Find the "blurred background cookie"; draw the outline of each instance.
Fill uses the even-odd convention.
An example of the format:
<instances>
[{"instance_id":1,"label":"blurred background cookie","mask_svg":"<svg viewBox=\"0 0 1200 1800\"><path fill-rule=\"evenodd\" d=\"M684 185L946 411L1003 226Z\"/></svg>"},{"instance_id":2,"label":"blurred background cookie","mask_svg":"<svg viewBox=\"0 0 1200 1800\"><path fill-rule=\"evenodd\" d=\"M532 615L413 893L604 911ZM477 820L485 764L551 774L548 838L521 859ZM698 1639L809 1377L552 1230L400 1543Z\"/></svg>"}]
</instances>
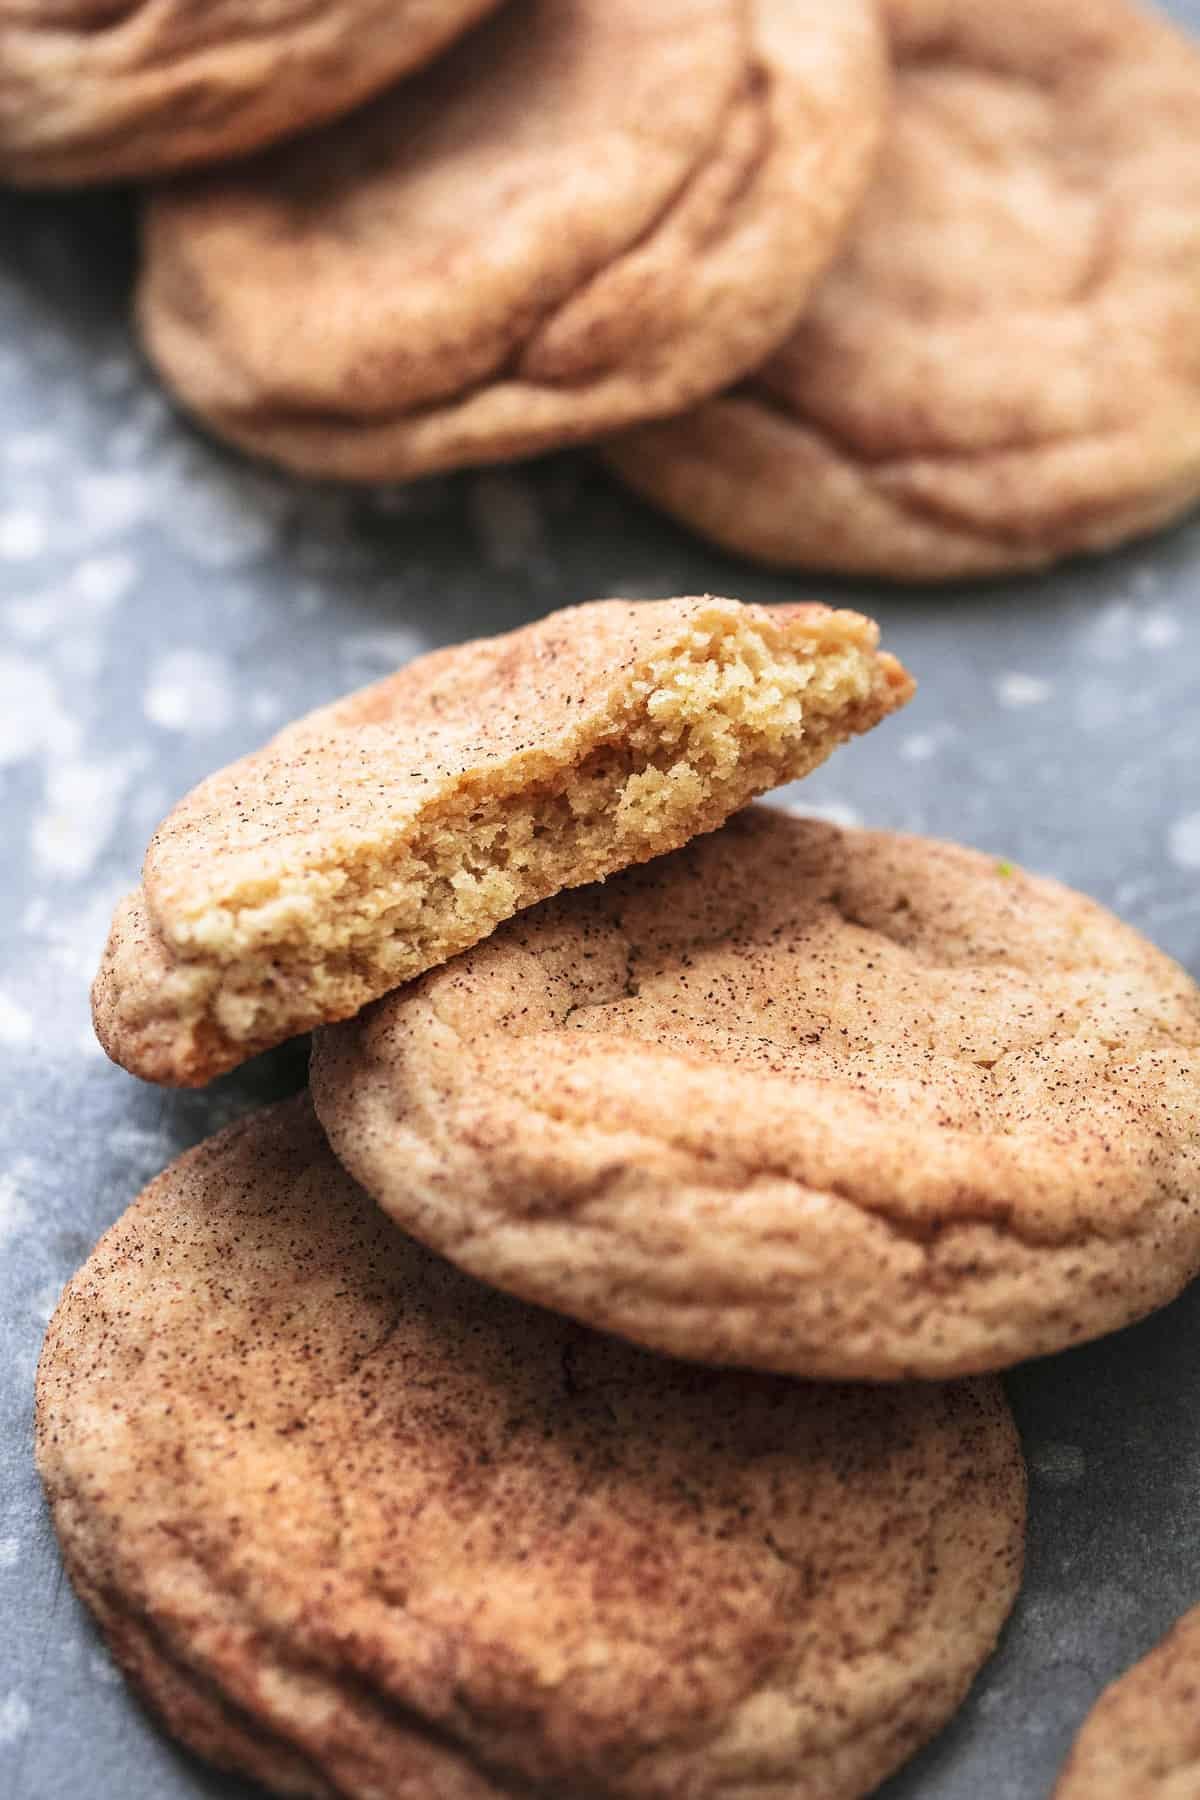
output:
<instances>
[{"instance_id":1,"label":"blurred background cookie","mask_svg":"<svg viewBox=\"0 0 1200 1800\"><path fill-rule=\"evenodd\" d=\"M869 1790L948 1719L993 1645L1018 1588L1024 1539L1024 1468L1012 1420L996 1383L889 1390L825 1387L692 1369L601 1338L478 1286L402 1236L336 1165L303 1098L244 1121L180 1160L134 1202L69 1286L49 1330L38 1380L38 1460L68 1568L132 1682L192 1749L284 1792L367 1797L577 1795L643 1800L796 1794L848 1800Z\"/></svg>"},{"instance_id":2,"label":"blurred background cookie","mask_svg":"<svg viewBox=\"0 0 1200 1800\"><path fill-rule=\"evenodd\" d=\"M495 4L497 0L330 0L315 6L307 0L0 0L0 180L35 186L145 177L254 150L335 116L422 63Z\"/></svg>"},{"instance_id":3,"label":"blurred background cookie","mask_svg":"<svg viewBox=\"0 0 1200 1800\"><path fill-rule=\"evenodd\" d=\"M1200 1610L1196 1608L1181 1619L1159 1645L1105 1691L1085 1723L1054 1791L1054 1800L1191 1800L1200 1790Z\"/></svg>"},{"instance_id":4,"label":"blurred background cookie","mask_svg":"<svg viewBox=\"0 0 1200 1800\"><path fill-rule=\"evenodd\" d=\"M851 831L754 806L685 850L524 914L483 944L316 1040L310 1079L318 1111L338 1157L407 1231L497 1286L671 1354L824 1378L911 1379L995 1369L1114 1330L1173 1298L1200 1268L1200 992L1183 969L1090 900L973 851L924 839Z\"/></svg>"},{"instance_id":5,"label":"blurred background cookie","mask_svg":"<svg viewBox=\"0 0 1200 1800\"><path fill-rule=\"evenodd\" d=\"M894 115L874 185L844 253L818 289L797 333L750 382L681 419L639 431L611 446L610 463L634 488L718 543L771 563L925 580L1004 572L1114 545L1176 517L1200 495L1200 59L1192 42L1164 21L1120 1L889 0L885 7L897 66Z\"/></svg>"},{"instance_id":6,"label":"blurred background cookie","mask_svg":"<svg viewBox=\"0 0 1200 1800\"><path fill-rule=\"evenodd\" d=\"M403 85L339 125L247 166L174 187L149 201L139 316L149 354L189 410L241 445L301 470L371 481L517 457L681 409L737 378L780 344L801 314L809 285L829 262L867 179L882 124L886 80L882 36L870 0L628 0L530 0L504 9L416 83Z\"/></svg>"}]
</instances>

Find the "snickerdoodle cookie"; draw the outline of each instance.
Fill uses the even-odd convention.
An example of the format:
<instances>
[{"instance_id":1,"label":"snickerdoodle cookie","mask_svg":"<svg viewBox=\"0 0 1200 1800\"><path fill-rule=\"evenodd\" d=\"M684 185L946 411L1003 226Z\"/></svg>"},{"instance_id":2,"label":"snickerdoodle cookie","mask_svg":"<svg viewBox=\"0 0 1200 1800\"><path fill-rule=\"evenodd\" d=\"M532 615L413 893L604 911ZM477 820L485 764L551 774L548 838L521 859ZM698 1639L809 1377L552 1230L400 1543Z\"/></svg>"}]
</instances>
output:
<instances>
[{"instance_id":1,"label":"snickerdoodle cookie","mask_svg":"<svg viewBox=\"0 0 1200 1800\"><path fill-rule=\"evenodd\" d=\"M180 1160L133 1204L68 1287L48 1333L38 1379L38 1459L69 1571L134 1684L193 1749L291 1794L397 1800L492 1800L498 1796L843 1800L866 1793L948 1718L992 1646L1017 1589L1022 1553L1025 1478L1014 1428L998 1386L987 1381L893 1390L822 1387L672 1364L476 1285L402 1236L336 1165L303 1098L243 1122Z\"/></svg>"},{"instance_id":2,"label":"snickerdoodle cookie","mask_svg":"<svg viewBox=\"0 0 1200 1800\"><path fill-rule=\"evenodd\" d=\"M0 0L0 179L35 186L146 176L251 150L339 114L429 58L493 5L496 0L333 0L315 7L307 0Z\"/></svg>"},{"instance_id":3,"label":"snickerdoodle cookie","mask_svg":"<svg viewBox=\"0 0 1200 1800\"><path fill-rule=\"evenodd\" d=\"M265 747L207 779L166 819L146 851L141 888L119 907L92 998L97 1032L112 1058L147 1079L194 1085L321 1021L344 1018L394 986L477 941L521 907L680 845L717 825L752 796L808 772L849 736L868 729L910 696L913 683L895 659L877 651L877 627L859 615L818 606L750 607L719 598L605 602L564 609L524 629L434 653L289 727Z\"/></svg>"},{"instance_id":4,"label":"snickerdoodle cookie","mask_svg":"<svg viewBox=\"0 0 1200 1800\"><path fill-rule=\"evenodd\" d=\"M248 166L177 186L149 202L140 315L148 351L188 408L241 445L299 469L358 479L406 477L461 464L510 459L690 406L761 362L797 323L810 284L830 261L867 178L883 119L886 73L882 30L867 0L563 0L529 0L505 8L432 70L330 130Z\"/></svg>"},{"instance_id":5,"label":"snickerdoodle cookie","mask_svg":"<svg viewBox=\"0 0 1200 1800\"><path fill-rule=\"evenodd\" d=\"M1200 1793L1200 1616L1199 1607L1185 1615L1157 1647L1105 1691L1086 1722L1054 1790L1054 1800L1196 1800Z\"/></svg>"},{"instance_id":6,"label":"snickerdoodle cookie","mask_svg":"<svg viewBox=\"0 0 1200 1800\"><path fill-rule=\"evenodd\" d=\"M1200 492L1200 54L1175 28L1122 0L886 0L897 65L895 116L865 212L794 336L749 383L676 421L638 431L612 447L612 463L635 488L720 543L770 562L874 573L910 580L989 574L1106 547L1152 529L1190 506Z\"/></svg>"},{"instance_id":7,"label":"snickerdoodle cookie","mask_svg":"<svg viewBox=\"0 0 1200 1800\"><path fill-rule=\"evenodd\" d=\"M543 906L354 1021L319 1034L311 1076L315 1101L337 1155L406 1230L495 1285L672 1354L812 1376L867 1379L944 1376L995 1368L1117 1328L1171 1298L1200 1267L1200 991L1180 968L1094 902L973 851L927 840L843 830L756 807L670 858Z\"/></svg>"}]
</instances>

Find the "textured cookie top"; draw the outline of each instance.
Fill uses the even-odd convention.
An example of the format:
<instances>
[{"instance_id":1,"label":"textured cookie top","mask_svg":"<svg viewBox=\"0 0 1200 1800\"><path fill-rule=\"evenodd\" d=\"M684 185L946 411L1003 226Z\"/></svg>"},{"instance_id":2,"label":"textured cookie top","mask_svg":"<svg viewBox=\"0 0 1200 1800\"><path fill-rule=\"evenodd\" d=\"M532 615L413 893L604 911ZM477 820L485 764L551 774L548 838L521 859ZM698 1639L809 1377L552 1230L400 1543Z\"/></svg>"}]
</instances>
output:
<instances>
[{"instance_id":1,"label":"textured cookie top","mask_svg":"<svg viewBox=\"0 0 1200 1800\"><path fill-rule=\"evenodd\" d=\"M701 1371L638 1352L477 1286L403 1237L335 1164L303 1098L240 1124L179 1161L128 1210L67 1289L47 1336L38 1383L38 1458L69 1567L137 1683L191 1742L198 1738L196 1703L227 1702L226 1729L200 1746L237 1762L287 1751L304 1759L307 1792L470 1799L529 1792L646 1797L807 1794L832 1800L865 1792L947 1716L992 1643L1017 1586L1023 1530L1023 1465L1001 1393L989 1383L876 1392Z\"/></svg>"},{"instance_id":2,"label":"textured cookie top","mask_svg":"<svg viewBox=\"0 0 1200 1800\"><path fill-rule=\"evenodd\" d=\"M1091 901L973 851L913 838L850 832L755 807L673 857L536 909L469 953L317 1041L311 1080L319 1112L341 1159L404 1227L484 1279L673 1353L821 1376L892 1377L994 1368L1114 1328L1172 1296L1200 1266L1200 991L1180 968Z\"/></svg>"},{"instance_id":3,"label":"textured cookie top","mask_svg":"<svg viewBox=\"0 0 1200 1800\"><path fill-rule=\"evenodd\" d=\"M519 631L434 653L287 728L270 744L203 782L160 827L145 856L142 891L120 907L94 994L97 1029L110 1054L136 1072L164 1081L200 1081L321 1020L336 1019L480 938L521 906L657 854L715 826L753 795L808 771L846 737L868 728L909 697L913 684L896 660L877 651L877 627L859 615L818 606L755 607L709 597L652 602L608 601L563 610Z\"/></svg>"},{"instance_id":4,"label":"textured cookie top","mask_svg":"<svg viewBox=\"0 0 1200 1800\"><path fill-rule=\"evenodd\" d=\"M250 150L336 115L427 59L494 4L496 0L328 0L317 7L305 0L72 0L0 0L0 178L33 186L149 175Z\"/></svg>"},{"instance_id":5,"label":"textured cookie top","mask_svg":"<svg viewBox=\"0 0 1200 1800\"><path fill-rule=\"evenodd\" d=\"M882 118L885 77L882 33L868 0L655 0L529 0L506 9L424 77L288 152L161 194L149 203L140 314L150 352L187 404L241 443L297 467L368 480L520 455L688 405L753 367L786 337L866 181Z\"/></svg>"},{"instance_id":6,"label":"textured cookie top","mask_svg":"<svg viewBox=\"0 0 1200 1800\"><path fill-rule=\"evenodd\" d=\"M1116 542L1179 512L1200 494L1200 54L1176 29L1122 1L887 0L897 69L893 120L876 179L842 256L818 288L796 334L741 393L619 447L616 463L638 486L719 539L773 561L922 578L1005 570Z\"/></svg>"},{"instance_id":7,"label":"textured cookie top","mask_svg":"<svg viewBox=\"0 0 1200 1800\"><path fill-rule=\"evenodd\" d=\"M1200 1674L1200 1608L1185 1614L1162 1643L1105 1691L1084 1726L1054 1790L1054 1800L1190 1800L1200 1789L1200 1715L1196 1705Z\"/></svg>"}]
</instances>

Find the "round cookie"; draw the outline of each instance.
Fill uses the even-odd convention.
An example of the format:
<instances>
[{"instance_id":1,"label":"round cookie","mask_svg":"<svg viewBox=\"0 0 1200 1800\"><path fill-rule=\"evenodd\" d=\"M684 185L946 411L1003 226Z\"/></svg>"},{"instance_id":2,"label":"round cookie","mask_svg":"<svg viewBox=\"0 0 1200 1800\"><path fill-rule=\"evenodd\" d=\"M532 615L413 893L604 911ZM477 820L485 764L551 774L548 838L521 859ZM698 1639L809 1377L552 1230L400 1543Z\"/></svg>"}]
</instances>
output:
<instances>
[{"instance_id":1,"label":"round cookie","mask_svg":"<svg viewBox=\"0 0 1200 1800\"><path fill-rule=\"evenodd\" d=\"M894 121L875 184L842 257L818 288L797 332L750 382L679 419L637 431L611 446L611 464L639 492L722 545L767 562L918 580L987 575L1108 548L1181 514L1200 495L1200 54L1176 29L1122 0L1011 0L886 0L897 70Z\"/></svg>"},{"instance_id":2,"label":"round cookie","mask_svg":"<svg viewBox=\"0 0 1200 1800\"><path fill-rule=\"evenodd\" d=\"M68 1567L135 1685L194 1749L289 1793L399 1800L545 1796L839 1800L867 1792L949 1717L995 1640L1020 1580L1025 1476L1013 1424L997 1384L890 1390L817 1387L667 1362L524 1306L467 1279L399 1234L335 1163L303 1098L244 1121L180 1160L133 1204L68 1287L50 1327L38 1375L38 1459Z\"/></svg>"},{"instance_id":3,"label":"round cookie","mask_svg":"<svg viewBox=\"0 0 1200 1800\"><path fill-rule=\"evenodd\" d=\"M797 322L810 284L827 265L867 178L882 121L886 76L881 27L867 0L655 0L529 0L505 9L429 73L332 129L272 157L163 192L149 201L139 315L148 351L184 403L226 437L295 469L354 479L387 479L522 456L689 406L760 363Z\"/></svg>"},{"instance_id":4,"label":"round cookie","mask_svg":"<svg viewBox=\"0 0 1200 1800\"><path fill-rule=\"evenodd\" d=\"M64 0L0 0L0 179L31 187L143 177L250 151L334 117L424 62L495 4L497 0L335 0L315 7L300 0Z\"/></svg>"},{"instance_id":5,"label":"round cookie","mask_svg":"<svg viewBox=\"0 0 1200 1800\"><path fill-rule=\"evenodd\" d=\"M993 1369L1118 1328L1173 1297L1200 1267L1200 992L1182 969L1090 900L969 850L916 838L848 831L755 807L679 853L524 914L485 943L317 1039L311 1076L315 1104L339 1158L406 1230L495 1285L671 1354L826 1378L925 1378Z\"/></svg>"},{"instance_id":6,"label":"round cookie","mask_svg":"<svg viewBox=\"0 0 1200 1800\"><path fill-rule=\"evenodd\" d=\"M197 1084L320 1022L338 1019L481 938L520 907L662 852L716 826L754 795L809 772L847 738L870 728L910 697L914 684L894 658L877 650L878 627L860 615L815 605L763 607L705 596L661 601L603 601L561 610L517 631L440 650L292 724L268 744L208 778L175 808L148 846L140 888L119 905L93 991L93 1022L107 1053L134 1073L163 1083Z\"/></svg>"},{"instance_id":7,"label":"round cookie","mask_svg":"<svg viewBox=\"0 0 1200 1800\"><path fill-rule=\"evenodd\" d=\"M1200 1682L1200 1611L1198 1607L1184 1616L1157 1647L1106 1690L1087 1719L1054 1790L1054 1800L1195 1800L1200 1793L1200 1707L1196 1706Z\"/></svg>"}]
</instances>

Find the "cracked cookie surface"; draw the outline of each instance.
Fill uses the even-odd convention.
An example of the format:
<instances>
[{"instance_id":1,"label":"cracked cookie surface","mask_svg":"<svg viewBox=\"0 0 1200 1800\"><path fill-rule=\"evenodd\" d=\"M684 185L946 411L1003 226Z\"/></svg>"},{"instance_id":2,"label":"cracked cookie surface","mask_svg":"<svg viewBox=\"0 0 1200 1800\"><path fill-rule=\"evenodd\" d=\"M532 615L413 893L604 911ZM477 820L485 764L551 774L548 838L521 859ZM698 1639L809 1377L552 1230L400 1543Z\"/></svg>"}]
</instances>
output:
<instances>
[{"instance_id":1,"label":"cracked cookie surface","mask_svg":"<svg viewBox=\"0 0 1200 1800\"><path fill-rule=\"evenodd\" d=\"M134 1684L194 1750L291 1794L401 1800L573 1799L713 1800L849 1800L868 1791L947 1719L991 1648L1017 1589L1024 1539L1024 1473L1016 1432L997 1383L881 1390L805 1384L671 1363L479 1286L402 1235L334 1162L304 1097L240 1123L179 1160L130 1207L68 1287L50 1326L37 1380L38 1460L69 1571Z\"/></svg>"},{"instance_id":2,"label":"cracked cookie surface","mask_svg":"<svg viewBox=\"0 0 1200 1800\"><path fill-rule=\"evenodd\" d=\"M497 0L337 0L317 6L306 0L59 0L0 0L0 179L33 187L148 176L249 151L330 119L424 62L495 4Z\"/></svg>"},{"instance_id":3,"label":"cracked cookie surface","mask_svg":"<svg viewBox=\"0 0 1200 1800\"><path fill-rule=\"evenodd\" d=\"M142 886L119 906L92 994L97 1035L112 1058L146 1079L193 1086L320 1022L340 1018L477 940L522 906L655 855L719 824L750 797L814 769L846 738L868 729L909 698L914 684L894 658L877 650L878 628L860 615L814 605L763 607L708 597L658 601L603 601L561 610L519 631L434 652L290 726L263 748L210 777L181 802L156 833L143 863Z\"/></svg>"},{"instance_id":4,"label":"cracked cookie surface","mask_svg":"<svg viewBox=\"0 0 1200 1800\"><path fill-rule=\"evenodd\" d=\"M875 183L846 246L790 341L746 384L678 420L641 429L611 447L612 464L638 490L719 543L773 563L872 573L913 580L981 575L1032 566L1133 538L1180 514L1200 496L1200 53L1168 22L1119 0L1018 0L999 8L984 0L889 0L885 8L897 64L894 109Z\"/></svg>"},{"instance_id":5,"label":"cracked cookie surface","mask_svg":"<svg viewBox=\"0 0 1200 1800\"><path fill-rule=\"evenodd\" d=\"M1200 1268L1200 991L1180 967L1089 899L967 849L922 839L848 831L756 806L675 855L528 912L471 952L316 1040L311 1077L315 1101L337 1155L405 1229L486 1281L671 1354L826 1378L885 1379L943 1376L997 1368L1116 1329L1171 1299Z\"/></svg>"},{"instance_id":6,"label":"cracked cookie surface","mask_svg":"<svg viewBox=\"0 0 1200 1800\"><path fill-rule=\"evenodd\" d=\"M285 154L164 192L149 202L139 316L150 354L186 404L226 436L263 455L304 470L372 481L521 456L689 406L752 368L781 343L801 313L807 286L828 264L866 180L882 123L886 78L881 29L868 0L655 0L530 0L504 9L427 75Z\"/></svg>"},{"instance_id":7,"label":"cracked cookie surface","mask_svg":"<svg viewBox=\"0 0 1200 1800\"><path fill-rule=\"evenodd\" d=\"M1200 1681L1200 1608L1182 1617L1159 1645L1106 1689L1086 1721L1055 1788L1053 1800L1193 1800L1200 1791L1200 1711L1196 1706Z\"/></svg>"}]
</instances>

